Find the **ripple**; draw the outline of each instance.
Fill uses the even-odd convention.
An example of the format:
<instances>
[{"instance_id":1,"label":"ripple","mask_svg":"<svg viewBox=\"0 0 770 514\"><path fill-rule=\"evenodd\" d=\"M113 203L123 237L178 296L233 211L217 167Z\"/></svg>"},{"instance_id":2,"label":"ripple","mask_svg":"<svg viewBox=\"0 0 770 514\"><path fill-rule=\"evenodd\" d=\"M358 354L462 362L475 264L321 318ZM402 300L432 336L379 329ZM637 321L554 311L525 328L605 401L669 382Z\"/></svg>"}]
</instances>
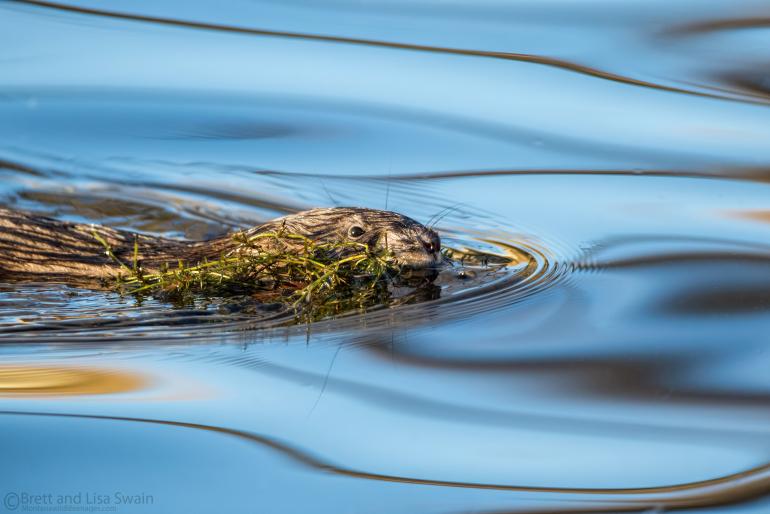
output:
<instances>
[{"instance_id":1,"label":"ripple","mask_svg":"<svg viewBox=\"0 0 770 514\"><path fill-rule=\"evenodd\" d=\"M275 335L275 331L292 333L309 330L303 325L297 327L294 316L285 310L261 309L240 312L221 307L229 302L225 299L202 300L191 309L177 309L156 300L140 302L114 294L51 284L5 284L0 290L0 302L4 307L5 317L0 319L0 342L17 343L24 341L70 343L105 342L105 336L114 344L131 340L142 341L151 336L154 341L176 342L183 338L186 342L210 340L212 333L242 334L255 331ZM426 295L423 289L403 293L395 288L391 305L377 307L365 313L356 312L312 323L312 332L373 330L398 326L413 326L466 317L507 308L549 288L569 275L570 266L558 261L554 254L534 238L496 233L474 235L455 233L447 236L446 241L465 257L443 270L432 287L437 292Z\"/></svg>"},{"instance_id":2,"label":"ripple","mask_svg":"<svg viewBox=\"0 0 770 514\"><path fill-rule=\"evenodd\" d=\"M421 44L377 40L331 35L291 32L202 22L98 9L37 0L11 0L15 3L81 14L193 29L225 32L250 35L326 42L424 52L498 59L523 62L557 68L613 82L640 87L701 97L728 100L736 100L730 97L656 83L617 74L583 65L563 59L538 55L510 52L444 47Z\"/></svg>"},{"instance_id":3,"label":"ripple","mask_svg":"<svg viewBox=\"0 0 770 514\"><path fill-rule=\"evenodd\" d=\"M455 481L377 473L338 464L286 442L250 431L207 424L137 417L43 412L6 411L0 412L4 416L28 416L46 418L63 418L96 421L112 421L164 426L208 432L234 438L275 451L299 465L322 472L360 480L409 484L421 486L510 491L534 495L541 507L550 505L562 512L593 512L638 511L642 509L677 509L732 504L750 500L765 492L770 484L770 464L764 464L734 473L705 480L650 487L601 488L534 486L500 483L483 483ZM531 512L544 512L540 508ZM528 512L519 509L515 512Z\"/></svg>"}]
</instances>

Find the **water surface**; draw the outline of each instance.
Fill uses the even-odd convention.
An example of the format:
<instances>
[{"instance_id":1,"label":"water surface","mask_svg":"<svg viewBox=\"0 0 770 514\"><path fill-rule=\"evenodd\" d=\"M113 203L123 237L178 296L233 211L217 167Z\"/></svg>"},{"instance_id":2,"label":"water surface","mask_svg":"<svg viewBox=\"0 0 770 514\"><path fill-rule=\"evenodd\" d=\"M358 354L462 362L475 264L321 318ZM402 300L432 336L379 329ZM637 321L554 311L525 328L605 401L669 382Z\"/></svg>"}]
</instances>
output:
<instances>
[{"instance_id":1,"label":"water surface","mask_svg":"<svg viewBox=\"0 0 770 514\"><path fill-rule=\"evenodd\" d=\"M0 492L10 510L27 495L69 495L68 505L123 512L565 512L766 512L770 507L770 356L767 335L770 328L770 14L766 1L477 2L225 1L213 6L172 1L102 3L83 0L65 3L5 1L0 11L0 205L82 222L94 222L170 237L202 239L308 207L346 205L393 209L424 222L440 213L438 228L446 246L513 259L507 267L454 267L437 280L438 294L410 303L299 325L283 315L226 308L215 302L180 309L151 299L142 303L110 293L52 284L0 283Z\"/></svg>"}]
</instances>

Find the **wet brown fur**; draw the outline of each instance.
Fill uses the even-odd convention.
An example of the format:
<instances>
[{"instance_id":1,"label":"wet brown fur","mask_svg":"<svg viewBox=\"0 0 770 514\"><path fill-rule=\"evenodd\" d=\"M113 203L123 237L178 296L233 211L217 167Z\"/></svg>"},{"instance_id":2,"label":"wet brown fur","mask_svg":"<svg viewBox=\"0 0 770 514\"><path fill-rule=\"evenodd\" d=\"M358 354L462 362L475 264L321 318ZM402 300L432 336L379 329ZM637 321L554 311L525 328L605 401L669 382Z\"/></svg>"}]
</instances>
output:
<instances>
[{"instance_id":1,"label":"wet brown fur","mask_svg":"<svg viewBox=\"0 0 770 514\"><path fill-rule=\"evenodd\" d=\"M101 226L66 222L18 211L0 208L0 279L50 281L77 283L97 282L121 274L121 268L105 251L105 247L94 234L106 241L116 257L129 266L133 263L135 241L138 246L139 262L145 271L156 271L164 265L176 266L179 260L192 265L206 258L215 259L238 248L239 243L230 235L206 241L182 241L133 233ZM317 242L357 241L368 245L372 248L387 247L402 265L418 268L430 267L440 261L438 235L432 230L411 219L396 213L370 209L341 207L305 211L271 221L246 231L246 235L280 231L303 235ZM350 229L354 226L361 227L365 233L358 237L351 236ZM255 251L268 250L269 239L261 240Z\"/></svg>"}]
</instances>

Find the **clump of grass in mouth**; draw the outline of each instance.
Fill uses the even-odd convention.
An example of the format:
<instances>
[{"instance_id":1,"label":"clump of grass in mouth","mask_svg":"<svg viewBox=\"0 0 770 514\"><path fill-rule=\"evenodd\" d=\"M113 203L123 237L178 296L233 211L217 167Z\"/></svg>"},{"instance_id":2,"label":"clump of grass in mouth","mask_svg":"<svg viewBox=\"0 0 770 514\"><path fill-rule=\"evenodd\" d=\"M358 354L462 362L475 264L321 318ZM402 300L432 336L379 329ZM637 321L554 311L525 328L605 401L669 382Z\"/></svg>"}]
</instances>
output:
<instances>
[{"instance_id":1,"label":"clump of grass in mouth","mask_svg":"<svg viewBox=\"0 0 770 514\"><path fill-rule=\"evenodd\" d=\"M363 309L387 301L388 293L385 278L399 271L391 253L381 250L373 250L364 244L353 242L319 243L301 235L281 231L262 233L250 236L239 232L232 237L237 248L217 258L192 264L179 260L176 267L165 265L158 272L148 273L141 268L138 245L135 241L131 265L126 264L116 256L107 241L94 231L94 238L104 246L105 252L122 270L111 285L119 292L137 297L156 296L180 306L191 305L198 298L207 298L250 295L262 301L279 302L291 306L297 314L312 320L356 309Z\"/></svg>"}]
</instances>

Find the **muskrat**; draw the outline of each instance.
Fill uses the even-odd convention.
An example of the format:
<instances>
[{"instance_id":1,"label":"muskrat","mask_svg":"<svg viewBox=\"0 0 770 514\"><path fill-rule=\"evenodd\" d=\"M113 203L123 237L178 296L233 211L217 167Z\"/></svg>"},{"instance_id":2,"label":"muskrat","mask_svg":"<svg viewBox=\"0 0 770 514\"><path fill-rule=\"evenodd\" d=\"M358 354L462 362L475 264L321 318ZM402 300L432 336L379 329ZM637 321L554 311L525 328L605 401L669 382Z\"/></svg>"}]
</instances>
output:
<instances>
[{"instance_id":1,"label":"muskrat","mask_svg":"<svg viewBox=\"0 0 770 514\"><path fill-rule=\"evenodd\" d=\"M185 241L134 233L102 226L66 222L0 207L0 278L18 280L50 281L79 283L102 280L122 274L120 265L105 252L105 241L114 255L130 261L137 248L142 269L152 273L166 265L175 266L180 261L194 263L216 258L238 248L238 239L228 235L204 241ZM373 249L387 249L400 267L422 270L434 268L441 262L440 239L436 232L412 219L394 212L364 208L336 207L307 210L282 217L244 231L246 236L279 231L304 236L316 242L359 242ZM269 245L271 240L267 238L260 244Z\"/></svg>"}]
</instances>

